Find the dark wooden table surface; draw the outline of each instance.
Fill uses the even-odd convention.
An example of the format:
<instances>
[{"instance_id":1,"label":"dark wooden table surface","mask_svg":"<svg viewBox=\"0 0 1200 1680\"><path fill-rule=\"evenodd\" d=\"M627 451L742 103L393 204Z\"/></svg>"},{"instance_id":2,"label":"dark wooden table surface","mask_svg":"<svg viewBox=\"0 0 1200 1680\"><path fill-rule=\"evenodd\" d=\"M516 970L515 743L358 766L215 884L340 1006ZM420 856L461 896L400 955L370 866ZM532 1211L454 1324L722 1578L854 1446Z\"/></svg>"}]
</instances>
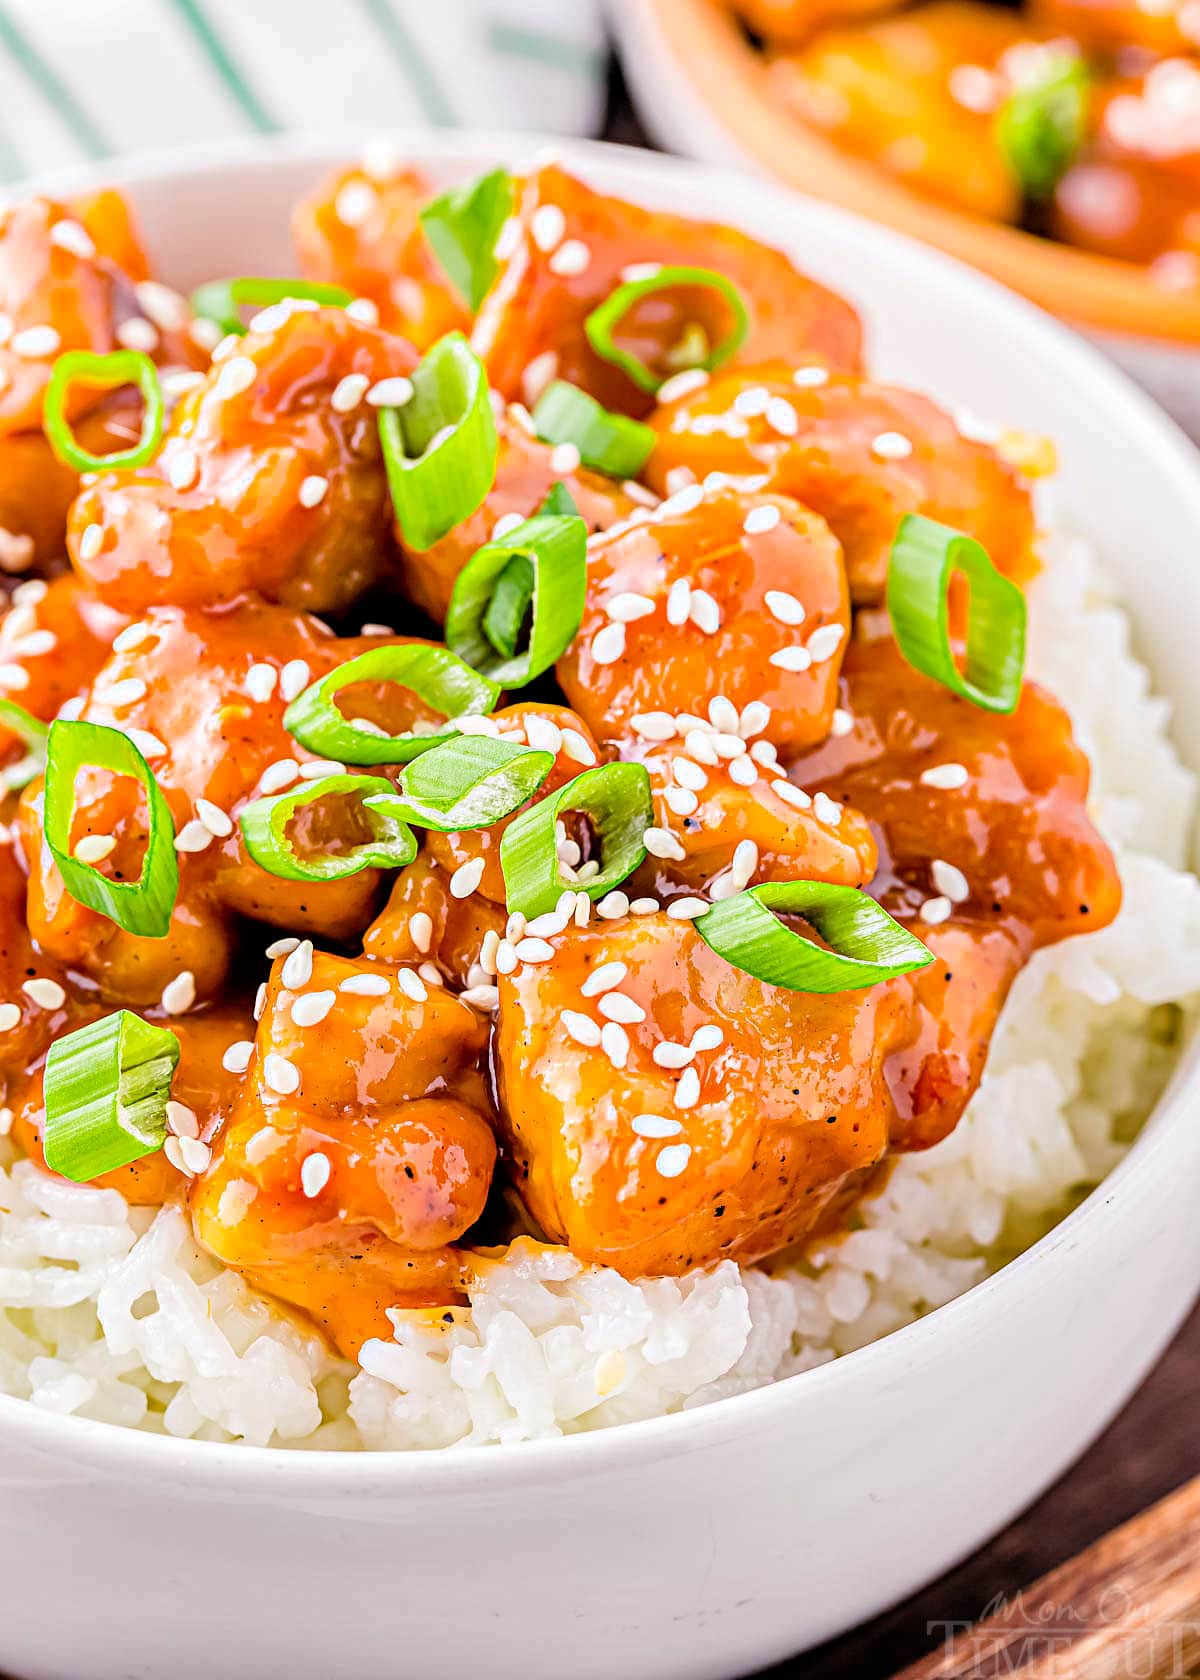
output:
<instances>
[{"instance_id":1,"label":"dark wooden table surface","mask_svg":"<svg viewBox=\"0 0 1200 1680\"><path fill-rule=\"evenodd\" d=\"M1085 1457L1017 1522L947 1576L859 1630L769 1671L772 1680L882 1680L939 1646L941 1624L976 1620L1001 1596L1011 1596L1200 1471L1200 1432L1195 1423L1195 1396L1200 1386L1200 1311L1199 1307L1139 1393ZM606 137L628 144L647 144L618 73L613 69Z\"/></svg>"}]
</instances>

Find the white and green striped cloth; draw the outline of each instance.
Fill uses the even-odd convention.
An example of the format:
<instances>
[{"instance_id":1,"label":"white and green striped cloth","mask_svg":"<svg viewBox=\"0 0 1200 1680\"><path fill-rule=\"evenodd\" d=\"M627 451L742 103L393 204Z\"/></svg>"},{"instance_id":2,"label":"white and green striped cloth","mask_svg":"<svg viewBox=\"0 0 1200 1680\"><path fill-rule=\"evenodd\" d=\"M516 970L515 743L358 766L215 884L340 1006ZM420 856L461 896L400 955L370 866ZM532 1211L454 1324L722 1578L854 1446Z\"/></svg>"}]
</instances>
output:
<instances>
[{"instance_id":1,"label":"white and green striped cloth","mask_svg":"<svg viewBox=\"0 0 1200 1680\"><path fill-rule=\"evenodd\" d=\"M605 55L603 31L596 0L0 0L0 180L121 153L259 133L332 130L341 127L476 126L578 134L597 133L603 116Z\"/></svg>"}]
</instances>

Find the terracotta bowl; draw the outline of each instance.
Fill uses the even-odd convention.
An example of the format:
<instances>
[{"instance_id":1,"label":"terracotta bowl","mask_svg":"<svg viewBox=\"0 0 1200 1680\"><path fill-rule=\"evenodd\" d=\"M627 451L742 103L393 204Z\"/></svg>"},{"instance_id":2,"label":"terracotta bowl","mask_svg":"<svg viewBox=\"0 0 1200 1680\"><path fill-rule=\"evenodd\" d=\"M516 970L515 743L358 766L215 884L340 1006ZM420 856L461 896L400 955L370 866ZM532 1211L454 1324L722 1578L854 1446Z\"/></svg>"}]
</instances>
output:
<instances>
[{"instance_id":1,"label":"terracotta bowl","mask_svg":"<svg viewBox=\"0 0 1200 1680\"><path fill-rule=\"evenodd\" d=\"M1100 340L1104 349L1139 379L1200 441L1200 292L1171 292L1151 279L1143 266L1085 253L930 202L810 130L779 100L764 62L721 0L609 0L623 62L641 118L657 140L670 149L708 163L748 165L810 195L834 202L932 245L981 270Z\"/></svg>"}]
</instances>

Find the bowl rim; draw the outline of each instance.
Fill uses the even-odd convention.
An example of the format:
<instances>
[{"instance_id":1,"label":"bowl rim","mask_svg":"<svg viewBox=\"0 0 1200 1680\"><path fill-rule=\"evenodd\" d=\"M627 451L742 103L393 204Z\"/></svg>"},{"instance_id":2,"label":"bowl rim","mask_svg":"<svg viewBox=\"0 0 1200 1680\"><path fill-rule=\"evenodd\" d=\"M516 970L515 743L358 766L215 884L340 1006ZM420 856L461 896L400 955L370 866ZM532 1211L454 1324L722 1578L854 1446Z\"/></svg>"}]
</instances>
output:
<instances>
[{"instance_id":1,"label":"bowl rim","mask_svg":"<svg viewBox=\"0 0 1200 1680\"><path fill-rule=\"evenodd\" d=\"M550 1439L489 1445L478 1452L446 1449L357 1451L199 1441L46 1411L17 1396L0 1395L0 1438L106 1474L144 1467L183 1491L238 1485L297 1495L342 1488L358 1498L384 1497L393 1489L434 1492L538 1484L568 1476L586 1479L715 1444L852 1382L885 1384L932 1356L939 1340L969 1334L1022 1289L1027 1292L1083 1243L1102 1244L1104 1231L1124 1206L1146 1193L1176 1131L1193 1120L1191 1088L1200 1088L1199 1033L1184 1050L1166 1088L1133 1146L1092 1192L1040 1240L959 1296L874 1342L811 1370L688 1410ZM840 207L805 199L776 183L630 147L516 131L434 131L409 128L388 135L416 163L450 170L498 157L515 160L547 147L568 164L599 173L601 187L635 193L645 183L647 203L668 204L675 183L709 181L757 201L781 228L790 221L849 234L922 283L968 289L999 329L1025 335L1029 348L1118 416L1137 448L1155 451L1200 528L1200 454L1149 397L1095 349L1035 306L964 263ZM356 130L245 139L160 151L59 171L16 184L5 199L35 190L69 194L107 184L134 191L165 180L206 177L233 169L309 164L316 170L355 154L367 136Z\"/></svg>"},{"instance_id":2,"label":"bowl rim","mask_svg":"<svg viewBox=\"0 0 1200 1680\"><path fill-rule=\"evenodd\" d=\"M1144 266L1076 249L938 203L919 194L805 126L776 93L768 69L721 0L609 0L623 50L639 54L632 80L672 77L689 106L689 122L705 123L744 160L774 179L877 220L975 266L1068 321L1142 341L1177 346L1200 346L1200 295L1170 291L1151 280ZM647 121L669 134L670 123L649 113Z\"/></svg>"}]
</instances>

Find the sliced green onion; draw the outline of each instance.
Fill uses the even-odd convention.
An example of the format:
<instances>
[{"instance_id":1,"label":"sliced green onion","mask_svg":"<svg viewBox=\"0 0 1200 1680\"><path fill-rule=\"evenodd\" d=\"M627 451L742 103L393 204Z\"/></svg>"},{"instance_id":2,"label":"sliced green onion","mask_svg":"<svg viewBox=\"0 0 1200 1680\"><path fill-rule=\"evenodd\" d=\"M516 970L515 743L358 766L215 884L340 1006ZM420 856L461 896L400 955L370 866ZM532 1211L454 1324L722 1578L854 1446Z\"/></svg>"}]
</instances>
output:
<instances>
[{"instance_id":1,"label":"sliced green onion","mask_svg":"<svg viewBox=\"0 0 1200 1680\"><path fill-rule=\"evenodd\" d=\"M344 763L371 765L407 762L457 734L456 718L489 713L499 700L500 687L470 667L447 647L416 642L373 649L344 662L304 691L286 708L284 727L308 750ZM347 718L335 703L339 691L360 683L393 683L411 692L446 719L446 726L390 736L368 720Z\"/></svg>"},{"instance_id":2,"label":"sliced green onion","mask_svg":"<svg viewBox=\"0 0 1200 1680\"><path fill-rule=\"evenodd\" d=\"M240 812L239 821L248 853L261 868L274 876L297 881L327 881L348 877L368 868L397 869L414 861L419 844L402 816L372 808L371 795L393 796L392 785L382 776L333 775L303 784L288 792L251 802ZM328 797L357 802L373 838L343 852L299 854L288 834L288 826L299 811Z\"/></svg>"},{"instance_id":3,"label":"sliced green onion","mask_svg":"<svg viewBox=\"0 0 1200 1680\"><path fill-rule=\"evenodd\" d=\"M587 393L565 381L556 380L547 387L534 408L533 417L537 436L552 444L571 443L577 447L583 464L615 479L635 478L641 470L657 442L655 431L640 422L607 410Z\"/></svg>"},{"instance_id":4,"label":"sliced green onion","mask_svg":"<svg viewBox=\"0 0 1200 1680\"><path fill-rule=\"evenodd\" d=\"M573 640L582 619L586 596L586 523L577 516L557 516L538 513L504 536L478 549L456 578L446 617L445 630L447 644L471 666L504 687L524 685L551 667ZM518 635L527 615L531 616L525 651L517 651Z\"/></svg>"},{"instance_id":5,"label":"sliced green onion","mask_svg":"<svg viewBox=\"0 0 1200 1680\"><path fill-rule=\"evenodd\" d=\"M1088 135L1091 79L1087 65L1080 55L1063 51L1047 51L1032 77L1016 86L995 117L995 134L1000 152L1024 195L1035 202L1047 202L1081 149Z\"/></svg>"},{"instance_id":6,"label":"sliced green onion","mask_svg":"<svg viewBox=\"0 0 1200 1680\"><path fill-rule=\"evenodd\" d=\"M815 881L761 883L713 905L691 924L710 947L732 965L772 985L802 992L829 993L860 989L922 967L935 960L926 946L896 921L874 900L856 888ZM817 930L829 949L784 926L774 912L799 914Z\"/></svg>"},{"instance_id":7,"label":"sliced green onion","mask_svg":"<svg viewBox=\"0 0 1200 1680\"><path fill-rule=\"evenodd\" d=\"M76 1182L86 1182L159 1150L165 1141L167 1108L173 1075L180 1056L180 1042L171 1030L151 1025L129 1011L121 1010L65 1034L50 1046L45 1066L43 1151L48 1168Z\"/></svg>"},{"instance_id":8,"label":"sliced green onion","mask_svg":"<svg viewBox=\"0 0 1200 1680\"><path fill-rule=\"evenodd\" d=\"M749 329L749 312L740 290L722 274L708 268L666 265L654 274L622 283L584 319L585 333L595 353L603 359L621 368L640 389L654 393L669 375L656 373L638 357L617 344L614 335L622 319L633 305L644 296L679 286L698 286L717 291L726 301L734 317L732 326L725 337L692 364L713 371L731 358L743 342Z\"/></svg>"},{"instance_id":9,"label":"sliced green onion","mask_svg":"<svg viewBox=\"0 0 1200 1680\"><path fill-rule=\"evenodd\" d=\"M45 769L48 726L14 701L0 697L0 726L9 730L20 739L27 749L26 756L16 763L0 770L0 783L12 791L25 786Z\"/></svg>"},{"instance_id":10,"label":"sliced green onion","mask_svg":"<svg viewBox=\"0 0 1200 1680\"><path fill-rule=\"evenodd\" d=\"M1026 604L1020 588L996 570L984 548L968 535L920 515L906 515L901 521L890 553L887 583L887 605L899 650L910 665L986 711L1011 714L1019 701L1025 654ZM949 638L948 599L951 577L962 572L969 584L965 671L959 671Z\"/></svg>"},{"instance_id":11,"label":"sliced green onion","mask_svg":"<svg viewBox=\"0 0 1200 1680\"><path fill-rule=\"evenodd\" d=\"M535 512L539 515L579 516L579 509L571 493L565 484L556 480Z\"/></svg>"},{"instance_id":12,"label":"sliced green onion","mask_svg":"<svg viewBox=\"0 0 1200 1680\"><path fill-rule=\"evenodd\" d=\"M390 811L424 827L445 833L484 828L502 820L523 805L542 785L556 761L553 753L489 737L470 735L451 740L414 760L402 775L398 794L370 796L365 803L374 809Z\"/></svg>"},{"instance_id":13,"label":"sliced green onion","mask_svg":"<svg viewBox=\"0 0 1200 1680\"><path fill-rule=\"evenodd\" d=\"M378 425L391 497L405 545L415 551L427 551L480 506L494 483L498 452L497 433L485 370L460 333L449 333L436 343L412 373L413 396L403 407L379 409Z\"/></svg>"},{"instance_id":14,"label":"sliced green onion","mask_svg":"<svg viewBox=\"0 0 1200 1680\"><path fill-rule=\"evenodd\" d=\"M341 286L298 279L238 276L208 282L193 290L190 301L193 312L198 316L211 320L226 334L242 335L247 331L239 311L244 307L262 308L293 299L343 308L353 301L353 294Z\"/></svg>"},{"instance_id":15,"label":"sliced green onion","mask_svg":"<svg viewBox=\"0 0 1200 1680\"><path fill-rule=\"evenodd\" d=\"M69 894L79 903L105 916L129 933L143 937L162 938L168 933L178 889L178 871L173 820L165 798L141 752L125 734L115 728L83 721L57 720L49 726L44 801L45 838ZM140 875L136 882L113 880L72 854L70 848L77 776L82 769L94 767L136 778L145 789L148 812L148 832Z\"/></svg>"},{"instance_id":16,"label":"sliced green onion","mask_svg":"<svg viewBox=\"0 0 1200 1680\"><path fill-rule=\"evenodd\" d=\"M105 354L73 349L57 357L44 397L44 431L57 458L80 473L142 466L155 455L163 434L165 406L156 366L149 356L139 351L120 350ZM92 454L77 443L66 413L66 399L70 387L75 381L108 389L136 383L144 400L141 437L137 446L102 456Z\"/></svg>"},{"instance_id":17,"label":"sliced green onion","mask_svg":"<svg viewBox=\"0 0 1200 1680\"><path fill-rule=\"evenodd\" d=\"M500 231L512 213L516 193L511 175L502 168L488 173L466 186L446 192L421 210L420 219L425 235L447 275L473 311L477 310L492 284L499 265L494 251Z\"/></svg>"},{"instance_id":18,"label":"sliced green onion","mask_svg":"<svg viewBox=\"0 0 1200 1680\"><path fill-rule=\"evenodd\" d=\"M642 764L616 761L586 770L548 797L516 816L502 835L500 853L508 909L531 917L554 909L565 890L583 890L595 901L620 884L644 859L646 852L643 836L654 820L649 775ZM600 849L600 871L588 880L563 880L559 866L557 823L569 811L587 816Z\"/></svg>"}]
</instances>

